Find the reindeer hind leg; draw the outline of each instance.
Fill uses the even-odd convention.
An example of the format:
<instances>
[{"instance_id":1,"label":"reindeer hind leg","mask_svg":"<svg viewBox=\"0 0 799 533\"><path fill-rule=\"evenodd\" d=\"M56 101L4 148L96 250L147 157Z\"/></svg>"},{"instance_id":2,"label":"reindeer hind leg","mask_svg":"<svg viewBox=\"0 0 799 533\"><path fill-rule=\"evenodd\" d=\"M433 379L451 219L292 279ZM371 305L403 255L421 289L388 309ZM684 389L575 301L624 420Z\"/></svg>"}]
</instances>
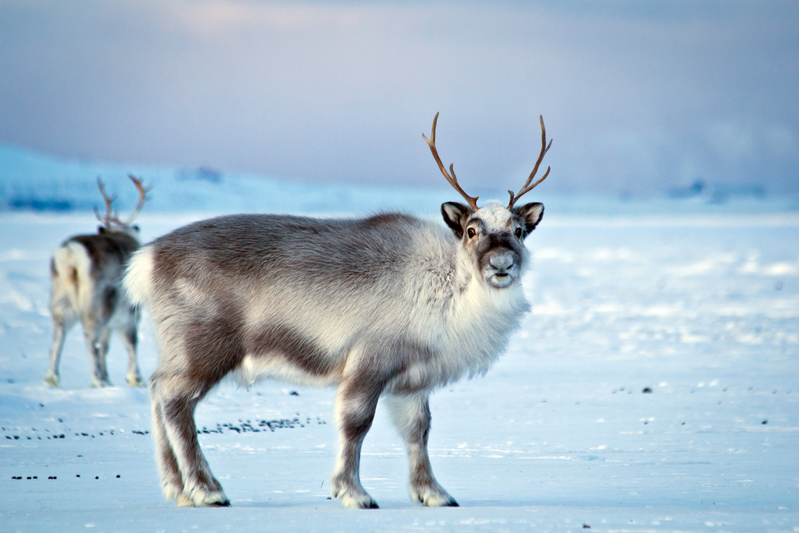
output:
<instances>
[{"instance_id":1,"label":"reindeer hind leg","mask_svg":"<svg viewBox=\"0 0 799 533\"><path fill-rule=\"evenodd\" d=\"M154 380L151 385L152 432L155 445L156 460L161 480L163 494L167 500L177 500L179 505L186 505L187 499L183 495L183 482L178 463L168 438L165 425L162 404Z\"/></svg>"},{"instance_id":2,"label":"reindeer hind leg","mask_svg":"<svg viewBox=\"0 0 799 533\"><path fill-rule=\"evenodd\" d=\"M162 339L162 357L156 370L150 379L151 395L159 410L154 406L154 424L162 422L165 436L181 476L182 490L177 502L198 506L228 506L229 502L219 482L213 475L205 457L200 449L194 417L195 408L205 395L226 375L238 365L243 357L243 351L235 323L220 319L212 323L200 322L185 324L185 333L179 337L160 335ZM166 477L162 478L164 486L172 486L176 479L170 457L162 446L161 457Z\"/></svg>"},{"instance_id":3,"label":"reindeer hind leg","mask_svg":"<svg viewBox=\"0 0 799 533\"><path fill-rule=\"evenodd\" d=\"M66 335L70 329L74 324L74 318L73 320L61 313L57 314L53 312L53 339L50 351L50 357L48 370L43 381L49 386L56 387L60 386L59 368L61 355L63 350Z\"/></svg>"},{"instance_id":4,"label":"reindeer hind leg","mask_svg":"<svg viewBox=\"0 0 799 533\"><path fill-rule=\"evenodd\" d=\"M171 456L175 459L182 481L182 491L176 498L179 504L198 506L228 506L229 502L222 489L221 485L214 476L200 448L194 418L194 412L197 404L211 387L207 386L196 387L185 375L171 375L166 379L160 379L157 372L151 379L151 388L158 390L159 406L153 406L154 413L158 408L171 455L162 448L159 463L162 467L162 474L166 471L166 477L162 477L163 486L172 488L175 478ZM171 497L165 488L165 496Z\"/></svg>"},{"instance_id":5,"label":"reindeer hind leg","mask_svg":"<svg viewBox=\"0 0 799 533\"><path fill-rule=\"evenodd\" d=\"M78 319L70 300L68 291L70 287L59 277L54 260L51 264L52 278L50 309L53 321L53 338L50 351L49 366L43 382L54 387L60 387L59 366L66 336Z\"/></svg>"}]
</instances>

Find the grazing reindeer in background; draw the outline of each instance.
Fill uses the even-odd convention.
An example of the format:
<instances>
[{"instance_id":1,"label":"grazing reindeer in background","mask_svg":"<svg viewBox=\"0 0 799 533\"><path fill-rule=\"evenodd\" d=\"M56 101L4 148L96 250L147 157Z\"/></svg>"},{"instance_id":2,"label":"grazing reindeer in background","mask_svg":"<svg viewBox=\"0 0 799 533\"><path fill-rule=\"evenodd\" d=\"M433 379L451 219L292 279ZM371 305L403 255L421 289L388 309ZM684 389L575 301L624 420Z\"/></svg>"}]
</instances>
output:
<instances>
[{"instance_id":1,"label":"grazing reindeer in background","mask_svg":"<svg viewBox=\"0 0 799 533\"><path fill-rule=\"evenodd\" d=\"M138 311L129 301L121 286L122 275L127 261L140 246L138 240L139 228L131 224L145 203L147 192L140 179L130 176L139 193L139 202L132 215L124 222L111 210L114 199L107 195L99 177L98 185L106 204L107 211L104 217L95 209L96 216L101 222L96 235L80 235L69 238L56 249L51 260L52 286L50 308L53 319L54 334L50 355L50 365L44 380L47 385L59 387L59 363L66 334L77 321L81 321L89 354L93 387L111 386L107 373L106 360L112 330L119 331L129 357L126 379L129 386L144 386L136 359Z\"/></svg>"},{"instance_id":2,"label":"grazing reindeer in background","mask_svg":"<svg viewBox=\"0 0 799 533\"><path fill-rule=\"evenodd\" d=\"M332 494L349 508L374 508L378 506L360 484L359 469L361 447L381 398L387 403L392 419L404 440L410 464L409 492L412 500L428 506L457 506L456 502L434 478L427 450L431 419L428 398L431 391L467 375L484 374L506 346L529 306L520 283L529 259L523 241L542 219L542 203L514 204L544 178L530 185L548 147L542 118L542 148L532 174L507 206L493 200L482 207L459 186L451 164L448 174L435 149L436 115L428 145L444 176L469 204L445 202L440 209L447 227L397 212L349 220L267 215L226 216L194 223L157 239L135 253L123 281L133 303L148 305L161 357L150 383L156 456L164 495L181 505L225 506L230 504L200 449L194 418L196 404L226 375L232 375L248 386L261 378L273 377L317 385L336 385L335 415L340 431L340 449L331 482Z\"/></svg>"}]
</instances>

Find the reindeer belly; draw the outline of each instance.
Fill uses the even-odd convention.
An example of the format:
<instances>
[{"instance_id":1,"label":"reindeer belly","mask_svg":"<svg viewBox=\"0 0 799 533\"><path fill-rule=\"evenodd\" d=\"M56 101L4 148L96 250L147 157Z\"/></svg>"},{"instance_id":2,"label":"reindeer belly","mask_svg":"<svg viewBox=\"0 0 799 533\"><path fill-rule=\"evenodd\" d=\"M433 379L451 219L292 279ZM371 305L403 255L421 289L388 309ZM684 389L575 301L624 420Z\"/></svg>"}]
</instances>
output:
<instances>
[{"instance_id":1,"label":"reindeer belly","mask_svg":"<svg viewBox=\"0 0 799 533\"><path fill-rule=\"evenodd\" d=\"M245 335L245 355L236 370L239 380L248 385L262 379L271 378L302 384L325 386L337 383L341 375L340 357L313 339L296 329L283 325L265 325Z\"/></svg>"},{"instance_id":2,"label":"reindeer belly","mask_svg":"<svg viewBox=\"0 0 799 533\"><path fill-rule=\"evenodd\" d=\"M331 372L324 374L311 374L296 364L288 360L283 354L275 353L261 355L246 355L234 373L235 379L246 386L248 386L265 379L274 379L302 385L306 385L322 387L337 384L340 377L337 373Z\"/></svg>"}]
</instances>

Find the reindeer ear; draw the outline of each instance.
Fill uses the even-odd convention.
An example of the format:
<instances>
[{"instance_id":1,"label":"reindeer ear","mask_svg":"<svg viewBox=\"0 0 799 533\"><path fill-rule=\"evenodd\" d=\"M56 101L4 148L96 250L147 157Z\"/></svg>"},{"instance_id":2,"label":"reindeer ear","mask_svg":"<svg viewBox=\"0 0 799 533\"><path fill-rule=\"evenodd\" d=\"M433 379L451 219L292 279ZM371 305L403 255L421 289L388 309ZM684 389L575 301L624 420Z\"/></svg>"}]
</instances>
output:
<instances>
[{"instance_id":1,"label":"reindeer ear","mask_svg":"<svg viewBox=\"0 0 799 533\"><path fill-rule=\"evenodd\" d=\"M460 203L452 202L446 202L441 205L441 210L444 221L450 228L458 239L462 238L464 231L464 225L473 212L470 207Z\"/></svg>"},{"instance_id":2,"label":"reindeer ear","mask_svg":"<svg viewBox=\"0 0 799 533\"><path fill-rule=\"evenodd\" d=\"M514 207L512 211L515 215L519 216L523 219L524 223L525 234L529 234L535 228L542 218L544 210L544 204L536 202L534 203L529 203L519 207Z\"/></svg>"}]
</instances>

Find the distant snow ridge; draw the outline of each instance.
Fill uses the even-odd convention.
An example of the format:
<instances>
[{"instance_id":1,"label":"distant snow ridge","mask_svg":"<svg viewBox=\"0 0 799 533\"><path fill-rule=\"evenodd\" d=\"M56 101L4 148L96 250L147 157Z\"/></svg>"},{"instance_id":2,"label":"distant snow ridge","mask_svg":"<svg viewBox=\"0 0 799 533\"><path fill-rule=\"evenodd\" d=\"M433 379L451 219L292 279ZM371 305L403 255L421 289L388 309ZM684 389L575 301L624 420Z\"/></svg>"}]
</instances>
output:
<instances>
[{"instance_id":1,"label":"distant snow ridge","mask_svg":"<svg viewBox=\"0 0 799 533\"><path fill-rule=\"evenodd\" d=\"M120 210L133 209L137 199L127 186L126 176L130 173L143 178L152 189L145 211L149 213L215 213L254 212L331 214L365 214L391 210L437 216L442 202L456 199L435 170L430 168L430 189L395 186L334 185L314 183L282 177L227 173L208 167L192 169L111 164L55 158L22 148L0 144L0 212L22 210L44 212L90 211L102 204L95 178L102 177L110 193L119 195L115 207ZM686 213L766 213L799 211L799 196L770 196L759 186L733 188L717 186L698 180L690 186L673 188L638 197L622 194L599 196L555 193L543 186L534 200L544 202L547 208L545 220L555 214L584 216L645 215L661 214L667 216ZM498 180L493 177L481 186L469 187L483 199L508 199L503 186L516 183L515 178ZM548 179L557 180L556 172Z\"/></svg>"},{"instance_id":2,"label":"distant snow ridge","mask_svg":"<svg viewBox=\"0 0 799 533\"><path fill-rule=\"evenodd\" d=\"M722 204L736 197L748 197L762 199L766 197L766 189L762 184L742 185L718 184L708 184L704 180L698 179L693 182L689 187L677 187L673 188L668 191L668 196L674 199L701 199L713 204Z\"/></svg>"},{"instance_id":3,"label":"distant snow ridge","mask_svg":"<svg viewBox=\"0 0 799 533\"><path fill-rule=\"evenodd\" d=\"M102 205L102 199L97 191L96 177L102 177L110 194L117 194L116 207L121 210L132 209L137 199L129 190L126 177L129 172L143 178L152 189L146 208L147 212L266 212L361 213L392 209L435 213L447 195L418 189L317 184L283 178L238 174L226 174L208 167L193 169L115 165L71 160L61 160L20 148L0 144L0 210L67 211L89 211ZM437 180L431 185L436 188L444 188Z\"/></svg>"}]
</instances>

